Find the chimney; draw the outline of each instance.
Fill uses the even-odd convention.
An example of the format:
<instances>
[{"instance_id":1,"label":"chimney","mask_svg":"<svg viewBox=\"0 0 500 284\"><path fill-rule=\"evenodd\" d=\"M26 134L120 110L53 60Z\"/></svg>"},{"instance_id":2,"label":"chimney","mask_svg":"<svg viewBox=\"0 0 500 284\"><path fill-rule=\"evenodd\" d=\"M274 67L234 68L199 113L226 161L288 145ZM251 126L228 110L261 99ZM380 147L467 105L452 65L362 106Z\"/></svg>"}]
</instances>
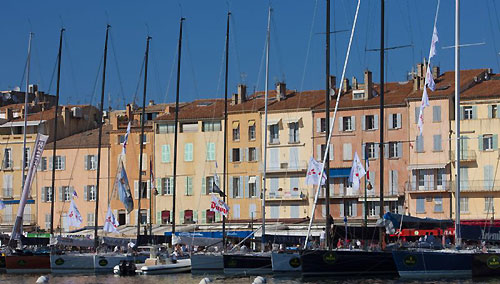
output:
<instances>
[{"instance_id":1,"label":"chimney","mask_svg":"<svg viewBox=\"0 0 500 284\"><path fill-rule=\"evenodd\" d=\"M330 96L334 96L335 95L336 81L336 76L332 75L330 75L329 80L329 87L330 85L329 90Z\"/></svg>"},{"instance_id":2,"label":"chimney","mask_svg":"<svg viewBox=\"0 0 500 284\"><path fill-rule=\"evenodd\" d=\"M344 78L343 84L343 88L342 89L344 93L347 93L349 90L350 89L349 82L348 78Z\"/></svg>"},{"instance_id":3,"label":"chimney","mask_svg":"<svg viewBox=\"0 0 500 284\"><path fill-rule=\"evenodd\" d=\"M127 104L126 109L126 114L130 122L131 121L132 121L134 117L133 116L134 107L133 104Z\"/></svg>"},{"instance_id":4,"label":"chimney","mask_svg":"<svg viewBox=\"0 0 500 284\"><path fill-rule=\"evenodd\" d=\"M437 79L440 75L440 67L438 66L434 66L432 69L432 74L434 79Z\"/></svg>"},{"instance_id":5,"label":"chimney","mask_svg":"<svg viewBox=\"0 0 500 284\"><path fill-rule=\"evenodd\" d=\"M232 97L231 101L231 105L235 105L238 104L239 98L238 100L239 95L236 93L237 94L233 94Z\"/></svg>"},{"instance_id":6,"label":"chimney","mask_svg":"<svg viewBox=\"0 0 500 284\"><path fill-rule=\"evenodd\" d=\"M353 90L355 90L359 88L358 82L356 77L354 75L352 78L352 86Z\"/></svg>"},{"instance_id":7,"label":"chimney","mask_svg":"<svg viewBox=\"0 0 500 284\"><path fill-rule=\"evenodd\" d=\"M236 103L242 103L246 101L246 85L244 84L239 84L238 87L238 102Z\"/></svg>"},{"instance_id":8,"label":"chimney","mask_svg":"<svg viewBox=\"0 0 500 284\"><path fill-rule=\"evenodd\" d=\"M276 85L276 93L277 91L276 97L277 101L279 101L286 98L286 83L282 82L278 82Z\"/></svg>"},{"instance_id":9,"label":"chimney","mask_svg":"<svg viewBox=\"0 0 500 284\"><path fill-rule=\"evenodd\" d=\"M373 87L372 76L372 72L368 70L365 70L364 73L364 99L367 100L373 97Z\"/></svg>"},{"instance_id":10,"label":"chimney","mask_svg":"<svg viewBox=\"0 0 500 284\"><path fill-rule=\"evenodd\" d=\"M28 88L29 88L29 93L33 94L38 91L38 86L35 84L30 84Z\"/></svg>"},{"instance_id":11,"label":"chimney","mask_svg":"<svg viewBox=\"0 0 500 284\"><path fill-rule=\"evenodd\" d=\"M172 106L170 105L165 108L165 112L166 114L170 114L175 113L175 106Z\"/></svg>"},{"instance_id":12,"label":"chimney","mask_svg":"<svg viewBox=\"0 0 500 284\"><path fill-rule=\"evenodd\" d=\"M148 106L151 106L155 105L155 104L154 100L149 100L149 102Z\"/></svg>"},{"instance_id":13,"label":"chimney","mask_svg":"<svg viewBox=\"0 0 500 284\"><path fill-rule=\"evenodd\" d=\"M62 106L62 112L61 112L63 124L65 127L69 127L70 119L70 114L71 112L69 108L65 106ZM56 113L57 115L57 111L56 109Z\"/></svg>"},{"instance_id":14,"label":"chimney","mask_svg":"<svg viewBox=\"0 0 500 284\"><path fill-rule=\"evenodd\" d=\"M13 112L11 108L6 108L6 114L5 118L9 121L13 119Z\"/></svg>"}]
</instances>

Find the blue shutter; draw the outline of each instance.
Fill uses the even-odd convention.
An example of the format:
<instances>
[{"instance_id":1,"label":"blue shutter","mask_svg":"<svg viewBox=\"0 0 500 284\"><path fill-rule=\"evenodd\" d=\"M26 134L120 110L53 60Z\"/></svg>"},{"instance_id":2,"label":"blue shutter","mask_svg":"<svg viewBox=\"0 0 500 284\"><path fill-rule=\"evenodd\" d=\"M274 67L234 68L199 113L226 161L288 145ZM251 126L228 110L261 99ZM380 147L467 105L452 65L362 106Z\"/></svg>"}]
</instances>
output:
<instances>
[{"instance_id":1,"label":"blue shutter","mask_svg":"<svg viewBox=\"0 0 500 284\"><path fill-rule=\"evenodd\" d=\"M257 198L261 198L260 196L261 192L260 187L260 182L261 178L260 176L256 176L256 194Z\"/></svg>"},{"instance_id":2,"label":"blue shutter","mask_svg":"<svg viewBox=\"0 0 500 284\"><path fill-rule=\"evenodd\" d=\"M478 147L479 149L477 150L482 151L484 150L483 145L483 135L479 135L478 138Z\"/></svg>"},{"instance_id":3,"label":"blue shutter","mask_svg":"<svg viewBox=\"0 0 500 284\"><path fill-rule=\"evenodd\" d=\"M393 126L393 114L389 114L388 120L389 122L388 129L394 129Z\"/></svg>"},{"instance_id":4,"label":"blue shutter","mask_svg":"<svg viewBox=\"0 0 500 284\"><path fill-rule=\"evenodd\" d=\"M374 115L374 129L379 129L379 119L378 115Z\"/></svg>"},{"instance_id":5,"label":"blue shutter","mask_svg":"<svg viewBox=\"0 0 500 284\"><path fill-rule=\"evenodd\" d=\"M488 118L492 118L492 105L488 105Z\"/></svg>"},{"instance_id":6,"label":"blue shutter","mask_svg":"<svg viewBox=\"0 0 500 284\"><path fill-rule=\"evenodd\" d=\"M420 107L415 107L415 123L418 123L419 114L420 110Z\"/></svg>"},{"instance_id":7,"label":"blue shutter","mask_svg":"<svg viewBox=\"0 0 500 284\"><path fill-rule=\"evenodd\" d=\"M233 181L234 177L230 177L229 180L229 196L230 198L234 198L233 189Z\"/></svg>"},{"instance_id":8,"label":"blue shutter","mask_svg":"<svg viewBox=\"0 0 500 284\"><path fill-rule=\"evenodd\" d=\"M494 134L492 138L492 146L493 150L497 150L498 148L498 134Z\"/></svg>"},{"instance_id":9,"label":"blue shutter","mask_svg":"<svg viewBox=\"0 0 500 284\"><path fill-rule=\"evenodd\" d=\"M464 118L464 107L462 106L460 106L460 120L463 120Z\"/></svg>"},{"instance_id":10,"label":"blue shutter","mask_svg":"<svg viewBox=\"0 0 500 284\"><path fill-rule=\"evenodd\" d=\"M250 177L246 176L244 178L244 194L245 192L244 196L245 198L249 198L249 184L248 182L249 178Z\"/></svg>"},{"instance_id":11,"label":"blue shutter","mask_svg":"<svg viewBox=\"0 0 500 284\"><path fill-rule=\"evenodd\" d=\"M472 117L473 119L477 119L477 106L472 106Z\"/></svg>"}]
</instances>

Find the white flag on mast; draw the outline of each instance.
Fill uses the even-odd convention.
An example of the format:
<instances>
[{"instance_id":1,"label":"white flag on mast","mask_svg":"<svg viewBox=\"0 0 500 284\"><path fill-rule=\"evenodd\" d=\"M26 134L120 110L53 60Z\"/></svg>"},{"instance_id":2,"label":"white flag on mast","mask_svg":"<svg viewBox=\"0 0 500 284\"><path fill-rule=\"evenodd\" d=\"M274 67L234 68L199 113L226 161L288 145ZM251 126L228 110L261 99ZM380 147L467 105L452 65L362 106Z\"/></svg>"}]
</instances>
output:
<instances>
[{"instance_id":1,"label":"white flag on mast","mask_svg":"<svg viewBox=\"0 0 500 284\"><path fill-rule=\"evenodd\" d=\"M313 157L311 157L309 162L306 179L306 184L309 185L317 185L320 181L321 178L321 185L324 185L326 180L326 175L324 171L323 170L323 175L321 175L322 168L322 164L321 163L316 161Z\"/></svg>"},{"instance_id":2,"label":"white flag on mast","mask_svg":"<svg viewBox=\"0 0 500 284\"><path fill-rule=\"evenodd\" d=\"M76 227L80 227L83 221L83 219L73 199L72 198L68 212L69 222L69 226Z\"/></svg>"},{"instance_id":3,"label":"white flag on mast","mask_svg":"<svg viewBox=\"0 0 500 284\"><path fill-rule=\"evenodd\" d=\"M356 151L355 153L351 170L349 178L349 181L353 184L352 186L353 190L359 190L360 186L360 180L366 173L365 169L364 169L362 164Z\"/></svg>"},{"instance_id":4,"label":"white flag on mast","mask_svg":"<svg viewBox=\"0 0 500 284\"><path fill-rule=\"evenodd\" d=\"M419 134L422 135L423 129L423 125L424 121L423 120L423 112L425 108L426 107L430 106L429 100L427 92L425 85L424 87L423 94L419 111L418 122L418 124Z\"/></svg>"},{"instance_id":5,"label":"white flag on mast","mask_svg":"<svg viewBox=\"0 0 500 284\"><path fill-rule=\"evenodd\" d=\"M123 144L122 153L124 156L126 153L126 147L128 140L129 135L131 130L131 123L129 120L128 124L125 136L124 135L124 140Z\"/></svg>"},{"instance_id":6,"label":"white flag on mast","mask_svg":"<svg viewBox=\"0 0 500 284\"><path fill-rule=\"evenodd\" d=\"M104 231L107 232L114 233L118 233L117 227L119 226L119 222L116 219L112 212L111 207L108 207L108 210L106 215L105 222L103 228Z\"/></svg>"}]
</instances>

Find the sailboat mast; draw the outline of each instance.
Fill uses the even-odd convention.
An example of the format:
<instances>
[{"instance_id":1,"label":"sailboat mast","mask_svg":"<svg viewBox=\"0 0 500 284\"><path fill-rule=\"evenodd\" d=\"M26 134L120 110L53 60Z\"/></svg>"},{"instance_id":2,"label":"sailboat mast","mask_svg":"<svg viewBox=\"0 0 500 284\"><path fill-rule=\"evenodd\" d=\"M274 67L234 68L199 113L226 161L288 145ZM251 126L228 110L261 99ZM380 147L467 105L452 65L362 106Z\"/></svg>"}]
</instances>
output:
<instances>
[{"instance_id":1,"label":"sailboat mast","mask_svg":"<svg viewBox=\"0 0 500 284\"><path fill-rule=\"evenodd\" d=\"M61 68L62 50L62 46L63 34L65 30L64 28L61 28L60 34L59 45L58 58L57 75L56 98L56 103L54 123L54 134L53 151L53 155L52 160L54 165L56 158L56 149L58 122L59 99L60 83L60 72ZM54 233L54 227L53 225L54 221L55 193L54 189L55 187L55 165L52 168L52 179L51 188L52 192L51 205L51 215L50 230L50 234L53 235Z\"/></svg>"},{"instance_id":2,"label":"sailboat mast","mask_svg":"<svg viewBox=\"0 0 500 284\"><path fill-rule=\"evenodd\" d=\"M455 107L456 141L456 150L455 156L456 162L456 187L455 200L456 204L455 233L455 240L456 246L461 246L460 218L460 151L461 153L460 144L460 45L459 47L460 41L460 13L459 8L460 0L456 0L455 21Z\"/></svg>"},{"instance_id":3,"label":"sailboat mast","mask_svg":"<svg viewBox=\"0 0 500 284\"><path fill-rule=\"evenodd\" d=\"M173 193L172 220L172 238L175 234L176 214L176 189L177 167L177 157L178 127L179 98L180 78L181 60L182 42L182 38L183 22L186 18L181 17L180 22L180 28L178 44L178 54L177 77L176 96L175 113L175 117L174 126L175 130L174 139L174 148L173 181Z\"/></svg>"},{"instance_id":4,"label":"sailboat mast","mask_svg":"<svg viewBox=\"0 0 500 284\"><path fill-rule=\"evenodd\" d=\"M144 189L142 185L142 180L143 160L144 136L144 126L146 118L145 115L146 100L147 82L148 65L149 47L151 38L148 34L147 39L145 57L145 67L143 93L143 103L141 117L141 132L139 142L140 146L139 167L139 178L138 185L139 189L138 200L137 223L137 245L139 245L140 232L141 218L141 202L142 192ZM147 192L147 185L146 190ZM151 199L151 193L150 196Z\"/></svg>"},{"instance_id":5,"label":"sailboat mast","mask_svg":"<svg viewBox=\"0 0 500 284\"><path fill-rule=\"evenodd\" d=\"M28 53L27 63L26 86L25 98L24 109L24 118L23 139L23 156L22 177L22 188L24 187L25 177L25 167L27 159L26 150L26 138L27 122L28 108L29 86L30 65L31 55L31 48L32 40L34 33L30 32L29 36Z\"/></svg>"},{"instance_id":6,"label":"sailboat mast","mask_svg":"<svg viewBox=\"0 0 500 284\"><path fill-rule=\"evenodd\" d=\"M325 108L326 142L325 151L329 151L329 146L330 126L330 88L333 88L335 86L330 86L330 0L327 0L326 3L326 44L325 65L326 63L325 74L326 78L325 99ZM326 217L326 245L329 250L330 248L330 220L330 189L329 182L330 166L328 158L324 166L326 171L325 189Z\"/></svg>"},{"instance_id":7,"label":"sailboat mast","mask_svg":"<svg viewBox=\"0 0 500 284\"><path fill-rule=\"evenodd\" d=\"M266 180L267 158L267 130L268 116L267 118L268 110L268 92L269 70L269 60L270 38L270 28L271 14L272 10L269 6L268 17L266 48L266 57L265 92L265 110L264 133L264 144L263 175L262 206L262 228L261 247L261 251L264 252L265 250L265 209L266 187Z\"/></svg>"},{"instance_id":8,"label":"sailboat mast","mask_svg":"<svg viewBox=\"0 0 500 284\"><path fill-rule=\"evenodd\" d=\"M106 68L107 58L107 52L109 31L110 27L109 23L106 28L105 42L103 64L103 71L101 93L100 108L99 115L99 119L98 124L99 124L98 147L97 170L96 188L95 205L94 230L94 248L96 252L99 244L98 237L98 223L99 195L100 173L101 150L102 142L102 137L103 115L103 108L105 89ZM54 200L54 194L53 197Z\"/></svg>"},{"instance_id":9,"label":"sailboat mast","mask_svg":"<svg viewBox=\"0 0 500 284\"><path fill-rule=\"evenodd\" d=\"M383 218L384 214L384 174L385 176L384 167L384 57L385 53L384 34L385 10L385 0L381 0L381 19L380 42L380 141L379 146L380 168L380 218ZM380 243L383 247L385 235L384 234L384 230L380 227ZM367 84L367 82L364 83Z\"/></svg>"},{"instance_id":10,"label":"sailboat mast","mask_svg":"<svg viewBox=\"0 0 500 284\"><path fill-rule=\"evenodd\" d=\"M227 145L228 113L227 98L228 100L228 68L229 42L230 22L230 18L231 12L228 12L227 17L226 39L225 56L225 89L224 96L225 94L224 109L224 145L223 178L223 200L226 204L226 191L227 169ZM223 251L225 251L226 243L226 237L225 226L226 218L223 214L222 233L223 247Z\"/></svg>"}]
</instances>

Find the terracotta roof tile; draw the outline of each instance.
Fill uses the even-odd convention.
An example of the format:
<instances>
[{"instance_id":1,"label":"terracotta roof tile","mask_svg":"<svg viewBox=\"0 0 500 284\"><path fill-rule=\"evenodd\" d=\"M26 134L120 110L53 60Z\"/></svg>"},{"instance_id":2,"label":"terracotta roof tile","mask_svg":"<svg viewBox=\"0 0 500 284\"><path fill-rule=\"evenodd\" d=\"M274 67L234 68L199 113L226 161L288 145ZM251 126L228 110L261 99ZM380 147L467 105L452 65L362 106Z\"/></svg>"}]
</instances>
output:
<instances>
[{"instance_id":1,"label":"terracotta roof tile","mask_svg":"<svg viewBox=\"0 0 500 284\"><path fill-rule=\"evenodd\" d=\"M500 75L496 74L497 75L490 75L490 79L484 80L484 76L482 77L480 82L479 82L469 89L461 93L461 99L464 100L474 99L481 98L500 98Z\"/></svg>"},{"instance_id":2,"label":"terracotta roof tile","mask_svg":"<svg viewBox=\"0 0 500 284\"><path fill-rule=\"evenodd\" d=\"M84 148L98 148L98 138L99 128L86 131L58 140L56 146L59 149ZM102 147L110 146L110 131L113 127L109 124L103 125L102 140ZM49 150L53 150L53 142L46 145L45 149Z\"/></svg>"},{"instance_id":3,"label":"terracotta roof tile","mask_svg":"<svg viewBox=\"0 0 500 284\"><path fill-rule=\"evenodd\" d=\"M181 120L194 120L205 119L222 118L224 113L224 99L199 99L180 107L178 119ZM157 121L173 121L175 118L175 113L174 112L166 114L160 116L155 119Z\"/></svg>"}]
</instances>

